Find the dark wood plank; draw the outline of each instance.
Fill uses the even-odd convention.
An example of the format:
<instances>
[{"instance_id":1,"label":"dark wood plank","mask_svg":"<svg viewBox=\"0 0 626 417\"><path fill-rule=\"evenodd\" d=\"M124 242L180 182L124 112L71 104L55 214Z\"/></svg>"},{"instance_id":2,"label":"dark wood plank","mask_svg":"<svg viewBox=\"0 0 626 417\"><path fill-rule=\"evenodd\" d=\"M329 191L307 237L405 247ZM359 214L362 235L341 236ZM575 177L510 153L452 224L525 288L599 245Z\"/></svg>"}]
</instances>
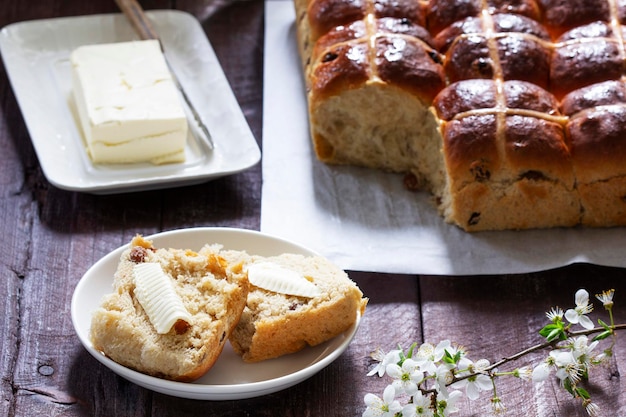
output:
<instances>
[{"instance_id":1,"label":"dark wood plank","mask_svg":"<svg viewBox=\"0 0 626 417\"><path fill-rule=\"evenodd\" d=\"M128 242L135 233L149 234L165 230L198 226L220 226L259 229L262 178L260 164L240 174L194 186L109 196L96 196L59 190L50 185L43 176L3 65L0 69L0 207L2 239L0 243L0 289L5 295L2 300L0 382L0 414L12 416L54 415L59 416L242 416L360 416L364 409L363 397L368 391L381 395L387 380L364 376L373 364L368 354L379 346L385 350L426 340L433 343L447 338L467 346L473 358L485 357L493 361L539 341L537 331L545 321L543 313L553 305L570 306L576 289L585 286L592 294L610 287L616 288L616 319L626 323L626 314L621 300L626 299L626 270L578 264L536 274L467 277L403 276L354 272L350 274L371 299L360 330L344 355L309 380L287 390L259 398L236 401L193 401L156 394L126 381L99 364L82 347L73 332L69 311L71 295L78 280L93 263L115 248ZM175 7L197 16L211 41L258 143L262 141L263 1L216 0L141 1L146 10ZM540 387L503 379L499 389L512 417L582 416L586 415L552 380ZM0 7L0 27L16 21L63 16L118 12L113 1L97 0L87 2L54 0L45 2L4 2ZM626 365L626 344L622 335L612 365L593 373L591 391L607 416L626 416L626 390L618 375ZM487 396L475 403L465 403L459 417L490 415Z\"/></svg>"},{"instance_id":2,"label":"dark wood plank","mask_svg":"<svg viewBox=\"0 0 626 417\"><path fill-rule=\"evenodd\" d=\"M21 144L9 140L10 134L25 136L25 129L19 110L15 108L15 101L3 67L0 67L0 107L0 145L3 150L0 154L0 214L0 235L0 292L4 295L0 303L0 313L2 317L0 328L0 348L3 353L0 362L0 376L3 382L0 386L0 394L4 400L0 404L0 415L9 415L14 406L14 395L11 384L3 381L10 381L18 355L21 332L20 305L21 289L27 269L30 240L29 230L36 207L33 203L25 181L25 171L32 169L33 157L23 165L20 158L23 153L32 155L32 148L28 139Z\"/></svg>"}]
</instances>

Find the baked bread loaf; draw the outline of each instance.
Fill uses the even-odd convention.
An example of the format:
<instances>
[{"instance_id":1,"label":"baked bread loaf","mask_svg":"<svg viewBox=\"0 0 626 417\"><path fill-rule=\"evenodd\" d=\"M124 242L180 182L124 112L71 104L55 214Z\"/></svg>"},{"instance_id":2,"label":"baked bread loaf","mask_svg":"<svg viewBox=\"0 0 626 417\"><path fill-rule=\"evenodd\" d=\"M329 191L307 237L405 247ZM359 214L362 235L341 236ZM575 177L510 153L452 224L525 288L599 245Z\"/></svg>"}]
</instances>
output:
<instances>
[{"instance_id":1,"label":"baked bread loaf","mask_svg":"<svg viewBox=\"0 0 626 417\"><path fill-rule=\"evenodd\" d=\"M306 83L311 135L317 157L326 163L351 164L408 174L405 181L414 188L430 190L444 219L468 231L583 226L604 227L626 225L626 94L624 82L626 3L618 0L417 0L294 0L298 41Z\"/></svg>"},{"instance_id":2,"label":"baked bread loaf","mask_svg":"<svg viewBox=\"0 0 626 417\"><path fill-rule=\"evenodd\" d=\"M221 255L231 264L239 264L247 271L251 283L246 306L239 322L230 337L230 342L235 351L247 362L256 362L296 352L307 346L314 346L331 339L345 331L355 323L358 314L363 314L366 306L367 300L354 282L340 269L322 257L309 257L293 254L284 254L272 257L253 256L241 251L221 251ZM252 268L266 266L271 274L280 275L279 271L297 273L296 277L312 283L318 294L313 296L291 295L267 289L251 284L261 279L253 277Z\"/></svg>"},{"instance_id":3,"label":"baked bread loaf","mask_svg":"<svg viewBox=\"0 0 626 417\"><path fill-rule=\"evenodd\" d=\"M204 248L201 254L190 250L155 248L149 240L136 236L122 255L114 278L113 293L105 296L100 307L94 313L91 324L90 335L94 348L120 364L146 374L176 381L192 381L203 375L214 364L243 311L246 302L249 285L245 273L240 269L231 270L217 252ZM158 263L172 284L177 297L181 300L190 317L189 323L180 319L165 333L160 333L146 310L151 310L139 301L135 271L138 264ZM162 299L159 293L156 300Z\"/></svg>"}]
</instances>

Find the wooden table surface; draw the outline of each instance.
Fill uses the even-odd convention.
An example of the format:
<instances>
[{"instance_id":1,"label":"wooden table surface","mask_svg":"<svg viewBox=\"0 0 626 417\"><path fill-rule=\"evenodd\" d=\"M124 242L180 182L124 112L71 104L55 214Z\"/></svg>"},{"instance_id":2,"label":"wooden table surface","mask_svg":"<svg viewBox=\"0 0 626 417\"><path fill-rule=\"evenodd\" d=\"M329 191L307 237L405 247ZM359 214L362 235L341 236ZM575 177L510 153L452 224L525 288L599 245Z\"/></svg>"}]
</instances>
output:
<instances>
[{"instance_id":1,"label":"wooden table surface","mask_svg":"<svg viewBox=\"0 0 626 417\"><path fill-rule=\"evenodd\" d=\"M541 341L536 331L546 323L544 313L552 306L572 307L575 289L586 288L592 294L608 288L616 288L616 320L626 323L626 270L588 265L573 265L550 271L520 275L448 277L444 276L405 276L349 272L371 301L359 330L348 350L336 361L306 381L281 392L247 400L229 401L201 401L176 398L146 390L115 375L86 353L74 332L70 317L70 302L75 285L90 266L110 251L128 242L135 233L149 234L173 229L202 226L224 226L258 230L260 226L261 174L260 164L242 173L203 184L172 189L105 196L63 191L49 184L43 174L3 65L0 70L0 198L1 234L0 245L2 337L0 414L10 416L360 416L364 409L363 397L368 391L381 395L387 380L364 376L372 365L368 354L377 347L389 350L399 343L406 347L412 342L451 340L466 346L473 359L484 358L494 361ZM198 17L219 58L258 143L262 144L262 125L264 3L260 0L241 1L223 0L144 0L145 9L181 9ZM587 414L551 379L539 387L512 379L499 380L499 391L510 416L583 416ZM37 0L30 2L7 1L0 3L0 27L18 21L65 16L117 12L113 0ZM626 386L619 375L626 367L626 335L621 335L612 364L592 371L589 389L607 417L626 416ZM489 395L485 394L476 402L462 402L458 417L490 415ZM546 351L529 357L537 363ZM598 307L593 317L603 312Z\"/></svg>"}]
</instances>

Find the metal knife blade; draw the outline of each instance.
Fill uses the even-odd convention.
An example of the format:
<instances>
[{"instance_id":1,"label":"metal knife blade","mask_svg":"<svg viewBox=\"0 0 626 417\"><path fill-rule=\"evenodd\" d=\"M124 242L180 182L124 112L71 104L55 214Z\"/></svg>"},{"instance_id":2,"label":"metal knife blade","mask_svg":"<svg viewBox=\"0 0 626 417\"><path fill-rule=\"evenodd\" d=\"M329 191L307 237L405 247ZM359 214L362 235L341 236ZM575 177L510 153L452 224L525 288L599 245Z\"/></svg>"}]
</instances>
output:
<instances>
[{"instance_id":1,"label":"metal knife blade","mask_svg":"<svg viewBox=\"0 0 626 417\"><path fill-rule=\"evenodd\" d=\"M116 0L117 5L130 22L136 32L142 40L158 40L163 51L163 45L158 35L140 4L135 0ZM210 150L214 149L214 144L209 130L186 93L164 53L165 60L172 76L174 83L183 97L184 105L186 111L191 117L190 124L191 130L193 135L207 145Z\"/></svg>"}]
</instances>

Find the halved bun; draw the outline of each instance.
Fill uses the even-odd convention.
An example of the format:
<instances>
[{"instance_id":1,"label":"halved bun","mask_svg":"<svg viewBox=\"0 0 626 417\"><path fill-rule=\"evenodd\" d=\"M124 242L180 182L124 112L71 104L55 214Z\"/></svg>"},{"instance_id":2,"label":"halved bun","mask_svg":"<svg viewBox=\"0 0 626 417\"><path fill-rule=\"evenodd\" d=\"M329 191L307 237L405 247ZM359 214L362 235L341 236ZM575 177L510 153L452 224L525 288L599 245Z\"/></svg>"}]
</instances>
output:
<instances>
[{"instance_id":1,"label":"halved bun","mask_svg":"<svg viewBox=\"0 0 626 417\"><path fill-rule=\"evenodd\" d=\"M154 248L152 242L136 236L121 257L119 265L114 277L114 292L104 297L101 305L94 313L91 325L91 339L94 347L116 362L145 374L177 381L193 381L207 372L216 361L233 329L238 322L246 302L249 286L245 273L240 269L229 269L224 259L207 247L200 254L191 250ZM158 262L165 273L171 277L174 288L192 318L190 325L179 329L174 325L168 333L159 335L134 293L133 267L140 262Z\"/></svg>"},{"instance_id":2,"label":"halved bun","mask_svg":"<svg viewBox=\"0 0 626 417\"><path fill-rule=\"evenodd\" d=\"M271 263L298 273L312 283L320 290L320 294L311 298L284 294L257 287L251 284L246 306L239 322L229 339L236 352L247 362L256 362L296 352L307 346L314 346L331 339L345 331L354 324L359 314L363 314L368 301L357 286L345 272L324 258L318 256L310 257L294 254L284 254L272 257L253 256L241 251L221 251L221 255L230 263L242 263L244 271L254 263Z\"/></svg>"}]
</instances>

